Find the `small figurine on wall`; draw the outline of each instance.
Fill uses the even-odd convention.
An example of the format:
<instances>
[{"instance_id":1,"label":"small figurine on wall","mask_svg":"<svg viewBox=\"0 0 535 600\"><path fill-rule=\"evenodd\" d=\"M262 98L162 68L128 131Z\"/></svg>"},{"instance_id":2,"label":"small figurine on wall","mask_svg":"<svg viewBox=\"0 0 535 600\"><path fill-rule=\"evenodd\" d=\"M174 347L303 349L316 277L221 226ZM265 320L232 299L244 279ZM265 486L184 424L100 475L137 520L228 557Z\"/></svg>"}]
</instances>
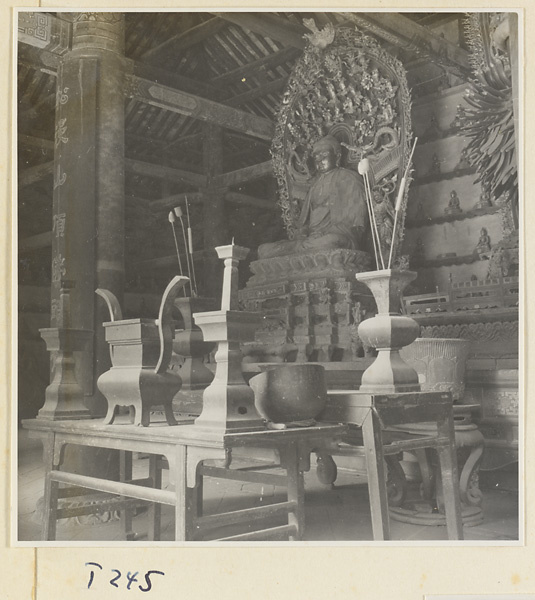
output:
<instances>
[{"instance_id":1,"label":"small figurine on wall","mask_svg":"<svg viewBox=\"0 0 535 600\"><path fill-rule=\"evenodd\" d=\"M412 259L418 262L424 260L425 260L425 251L423 241L421 237L418 237L415 242L415 243L412 254Z\"/></svg>"},{"instance_id":2,"label":"small figurine on wall","mask_svg":"<svg viewBox=\"0 0 535 600\"><path fill-rule=\"evenodd\" d=\"M471 165L468 158L468 150L465 146L465 148L463 148L461 152L460 159L455 168L455 170L461 170L468 169L472 166Z\"/></svg>"},{"instance_id":3,"label":"small figurine on wall","mask_svg":"<svg viewBox=\"0 0 535 600\"><path fill-rule=\"evenodd\" d=\"M450 199L448 205L445 209L444 213L448 215L457 214L463 211L460 206L460 201L456 190L452 190L450 193Z\"/></svg>"},{"instance_id":4,"label":"small figurine on wall","mask_svg":"<svg viewBox=\"0 0 535 600\"><path fill-rule=\"evenodd\" d=\"M432 114L430 119L429 124L423 135L424 138L430 138L439 137L442 133L442 131L438 124L437 119L435 114Z\"/></svg>"},{"instance_id":5,"label":"small figurine on wall","mask_svg":"<svg viewBox=\"0 0 535 600\"><path fill-rule=\"evenodd\" d=\"M466 113L465 109L463 105L459 104L457 108L456 114L450 126L450 130L455 131L461 128L463 123L466 118Z\"/></svg>"},{"instance_id":6,"label":"small figurine on wall","mask_svg":"<svg viewBox=\"0 0 535 600\"><path fill-rule=\"evenodd\" d=\"M482 209L490 207L492 207L491 195L489 190L484 188L483 188L481 192L480 198L475 206L476 209Z\"/></svg>"},{"instance_id":7,"label":"small figurine on wall","mask_svg":"<svg viewBox=\"0 0 535 600\"><path fill-rule=\"evenodd\" d=\"M441 172L441 168L439 159L437 154L435 153L434 152L432 159L431 165L429 170L429 174L440 174Z\"/></svg>"},{"instance_id":8,"label":"small figurine on wall","mask_svg":"<svg viewBox=\"0 0 535 600\"><path fill-rule=\"evenodd\" d=\"M481 260L482 259L488 258L491 250L490 237L486 228L484 226L480 232L479 240L475 250Z\"/></svg>"}]
</instances>

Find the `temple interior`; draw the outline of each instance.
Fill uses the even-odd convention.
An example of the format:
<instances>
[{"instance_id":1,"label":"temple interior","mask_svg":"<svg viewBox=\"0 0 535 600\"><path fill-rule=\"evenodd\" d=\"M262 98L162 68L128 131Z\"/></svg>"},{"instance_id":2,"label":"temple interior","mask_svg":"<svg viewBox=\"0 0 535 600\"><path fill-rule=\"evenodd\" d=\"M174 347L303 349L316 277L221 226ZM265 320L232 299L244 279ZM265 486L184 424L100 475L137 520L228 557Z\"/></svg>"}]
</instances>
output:
<instances>
[{"instance_id":1,"label":"temple interior","mask_svg":"<svg viewBox=\"0 0 535 600\"><path fill-rule=\"evenodd\" d=\"M518 41L516 13L394 12L19 12L17 57L18 393L15 424L18 430L18 541L49 541L298 540L312 541L419 540L518 540L523 526L519 513L522 412L519 390L519 306Z\"/></svg>"}]
</instances>

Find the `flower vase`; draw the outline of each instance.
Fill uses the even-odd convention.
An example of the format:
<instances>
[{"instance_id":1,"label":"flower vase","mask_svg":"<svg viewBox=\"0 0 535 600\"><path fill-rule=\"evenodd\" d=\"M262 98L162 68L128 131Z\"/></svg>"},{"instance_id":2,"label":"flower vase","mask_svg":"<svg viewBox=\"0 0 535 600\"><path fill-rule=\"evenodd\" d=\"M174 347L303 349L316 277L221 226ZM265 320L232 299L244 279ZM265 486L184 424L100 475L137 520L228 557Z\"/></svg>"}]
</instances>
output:
<instances>
[{"instance_id":1,"label":"flower vase","mask_svg":"<svg viewBox=\"0 0 535 600\"><path fill-rule=\"evenodd\" d=\"M406 286L418 276L415 272L386 269L370 272L356 273L356 279L367 286L373 294L377 307L377 314L372 318L362 321L358 328L358 334L365 345L377 349L377 357L362 375L360 391L368 393L382 393L386 394L421 391L417 372L401 358L399 350L414 341L419 336L419 326L414 319L400 313L401 295Z\"/></svg>"}]
</instances>

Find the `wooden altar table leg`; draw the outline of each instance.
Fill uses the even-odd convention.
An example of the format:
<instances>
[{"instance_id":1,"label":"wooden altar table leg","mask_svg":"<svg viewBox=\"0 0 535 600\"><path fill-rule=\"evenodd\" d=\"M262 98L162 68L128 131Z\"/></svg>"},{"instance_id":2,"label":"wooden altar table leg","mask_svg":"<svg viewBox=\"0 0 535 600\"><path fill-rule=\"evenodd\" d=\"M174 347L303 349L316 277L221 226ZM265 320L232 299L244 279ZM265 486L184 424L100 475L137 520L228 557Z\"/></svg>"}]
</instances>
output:
<instances>
[{"instance_id":1,"label":"wooden altar table leg","mask_svg":"<svg viewBox=\"0 0 535 600\"><path fill-rule=\"evenodd\" d=\"M289 536L290 541L298 541L303 539L305 527L304 500L304 476L300 466L299 443L294 443L285 447L281 454L281 461L286 469L287 477L287 500L296 502L296 509L288 511L288 524L296 526L296 533Z\"/></svg>"},{"instance_id":2,"label":"wooden altar table leg","mask_svg":"<svg viewBox=\"0 0 535 600\"><path fill-rule=\"evenodd\" d=\"M174 460L169 462L169 466L174 472L175 493L175 541L186 541L188 533L188 512L187 508L189 495L187 485L187 446L183 445L178 445L175 450L174 455Z\"/></svg>"},{"instance_id":3,"label":"wooden altar table leg","mask_svg":"<svg viewBox=\"0 0 535 600\"><path fill-rule=\"evenodd\" d=\"M149 505L148 516L148 541L160 541L161 537L161 503L154 502ZM162 485L162 478L161 457L152 453L149 457L149 476L152 481L152 487L156 489L161 489Z\"/></svg>"},{"instance_id":4,"label":"wooden altar table leg","mask_svg":"<svg viewBox=\"0 0 535 600\"><path fill-rule=\"evenodd\" d=\"M447 445L439 445L437 449L440 465L448 539L453 540L464 540L460 500L459 479L458 473L456 449L454 443L454 425L452 412L437 421L437 429L439 437L447 437L451 442Z\"/></svg>"},{"instance_id":5,"label":"wooden altar table leg","mask_svg":"<svg viewBox=\"0 0 535 600\"><path fill-rule=\"evenodd\" d=\"M130 481L132 478L132 452L121 450L119 452L119 458L120 480L122 482ZM137 537L133 530L133 509L125 508L120 512L121 526L127 541L132 541Z\"/></svg>"},{"instance_id":6,"label":"wooden altar table leg","mask_svg":"<svg viewBox=\"0 0 535 600\"><path fill-rule=\"evenodd\" d=\"M54 465L55 447L55 433L49 432L44 443L45 486L44 487L44 515L43 532L42 537L43 541L52 541L56 539L57 512L59 483L51 480L51 472L60 465Z\"/></svg>"},{"instance_id":7,"label":"wooden altar table leg","mask_svg":"<svg viewBox=\"0 0 535 600\"><path fill-rule=\"evenodd\" d=\"M362 428L367 470L373 536L373 540L390 540L390 528L388 510L388 501L384 461L381 425L377 416L374 411L370 410L363 423Z\"/></svg>"}]
</instances>

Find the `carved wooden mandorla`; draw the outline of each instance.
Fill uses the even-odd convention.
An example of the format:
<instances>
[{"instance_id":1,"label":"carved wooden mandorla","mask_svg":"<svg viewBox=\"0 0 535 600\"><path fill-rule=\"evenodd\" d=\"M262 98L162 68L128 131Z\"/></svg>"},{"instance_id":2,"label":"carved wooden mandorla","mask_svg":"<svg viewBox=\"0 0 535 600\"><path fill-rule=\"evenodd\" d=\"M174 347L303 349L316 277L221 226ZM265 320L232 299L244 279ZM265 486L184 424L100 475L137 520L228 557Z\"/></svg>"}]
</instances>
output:
<instances>
[{"instance_id":1,"label":"carved wooden mandorla","mask_svg":"<svg viewBox=\"0 0 535 600\"><path fill-rule=\"evenodd\" d=\"M311 158L312 145L325 135L333 135L345 147L340 166L355 170L362 156L370 158L374 191L392 205L410 152L411 126L411 102L404 69L401 63L380 47L374 39L353 28L333 28L329 26L320 32L310 19L306 24L313 33L307 35L310 43L294 67L284 94L272 146L273 164L279 187L279 203L288 236L292 239L302 203L314 176ZM408 187L404 195L397 238L395 242L395 253L399 249L403 233L403 223Z\"/></svg>"}]
</instances>

